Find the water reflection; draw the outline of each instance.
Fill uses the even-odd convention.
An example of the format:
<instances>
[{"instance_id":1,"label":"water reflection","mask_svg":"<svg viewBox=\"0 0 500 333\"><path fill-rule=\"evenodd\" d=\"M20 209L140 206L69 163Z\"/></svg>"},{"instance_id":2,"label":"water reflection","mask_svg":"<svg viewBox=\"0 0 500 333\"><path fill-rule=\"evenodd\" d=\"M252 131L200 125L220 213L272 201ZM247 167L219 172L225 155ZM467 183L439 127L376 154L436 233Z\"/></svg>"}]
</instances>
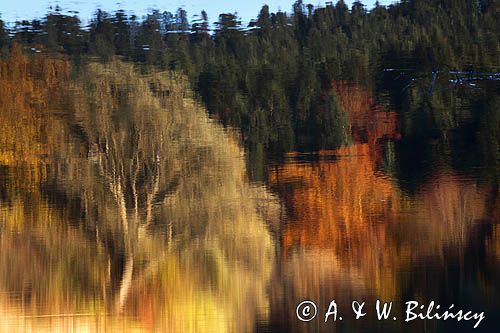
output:
<instances>
[{"instance_id":1,"label":"water reflection","mask_svg":"<svg viewBox=\"0 0 500 333\"><path fill-rule=\"evenodd\" d=\"M116 61L106 65L89 64L75 81L70 78L70 67L65 60L42 57L27 58L15 48L10 58L1 63L2 139L0 158L0 327L8 331L127 330L198 332L250 331L259 317L265 319L270 309L266 291L270 280L274 251L268 225L279 210L276 201L263 187L247 185L243 156L234 135L216 125L190 97L182 78L166 73L142 76L131 66Z\"/></svg>"},{"instance_id":2,"label":"water reflection","mask_svg":"<svg viewBox=\"0 0 500 333\"><path fill-rule=\"evenodd\" d=\"M295 307L302 299L314 299L324 311L331 299L337 299L340 309L349 309L351 300L435 301L485 311L488 319L480 328L485 330L498 328L493 314L500 304L496 282L500 276L498 165L497 101L456 103L467 107L447 110L449 96L436 90L430 99L411 91L400 102L398 112L378 102L367 89L342 81L331 83L341 109L347 114L351 143L336 150L288 154L283 161L268 163L268 183L280 199L263 186L248 183L244 159L236 134L217 125L191 97L183 78L171 73L140 74L131 66L115 60L107 64L90 63L75 71L66 60L39 56L27 58L16 47L9 58L0 62L0 325L0 331L134 331L205 332L374 330L387 331L457 331L454 323L422 322L406 324L401 321L377 322L372 314L363 321L353 322L347 314L343 324L299 323L295 317ZM413 174L415 155L426 168ZM468 331L470 322L459 326Z\"/></svg>"},{"instance_id":3,"label":"water reflection","mask_svg":"<svg viewBox=\"0 0 500 333\"><path fill-rule=\"evenodd\" d=\"M440 331L470 330L473 325L466 324L440 323L433 321L405 324L400 321L387 323L376 321L374 314L364 321L349 320L350 302L357 299L366 301L373 305L376 299L396 301L396 309L402 309L401 303L415 299L427 303L434 300L442 304L460 304L466 308L477 308L490 313L498 306L498 289L494 286L499 274L496 252L499 197L495 185L447 168L437 165L414 193L402 189L384 162L395 154L393 146L401 139L395 113L386 111L361 88L341 82L334 84L341 106L350 114L354 144L331 151L322 151L308 154L290 153L282 163L276 163L269 168L270 185L278 191L286 206L288 217L282 228L280 271L279 280L283 289L280 295L284 300L276 299L274 306L274 325L284 331L326 331L352 329L372 331L375 326L384 331L421 330ZM331 299L336 299L349 324L323 323L324 317L307 324L301 323L295 318L295 307L305 298L316 301L323 316ZM492 329L497 321L491 317L488 325L483 323L483 329Z\"/></svg>"}]
</instances>

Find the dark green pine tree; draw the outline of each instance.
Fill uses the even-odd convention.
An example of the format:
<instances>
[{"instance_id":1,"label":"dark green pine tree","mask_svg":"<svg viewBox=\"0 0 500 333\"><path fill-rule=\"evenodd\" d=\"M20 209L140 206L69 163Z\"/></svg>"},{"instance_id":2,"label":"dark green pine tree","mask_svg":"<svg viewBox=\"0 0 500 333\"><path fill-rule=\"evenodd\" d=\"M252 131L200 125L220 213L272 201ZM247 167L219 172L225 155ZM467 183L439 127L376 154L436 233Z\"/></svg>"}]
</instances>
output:
<instances>
[{"instance_id":1,"label":"dark green pine tree","mask_svg":"<svg viewBox=\"0 0 500 333\"><path fill-rule=\"evenodd\" d=\"M92 56L97 56L106 61L116 54L115 41L115 31L112 17L106 12L98 9L93 19L91 20L90 27L89 54Z\"/></svg>"},{"instance_id":2,"label":"dark green pine tree","mask_svg":"<svg viewBox=\"0 0 500 333\"><path fill-rule=\"evenodd\" d=\"M5 22L0 19L0 57L5 57L8 53L10 42L7 30L5 26Z\"/></svg>"}]
</instances>

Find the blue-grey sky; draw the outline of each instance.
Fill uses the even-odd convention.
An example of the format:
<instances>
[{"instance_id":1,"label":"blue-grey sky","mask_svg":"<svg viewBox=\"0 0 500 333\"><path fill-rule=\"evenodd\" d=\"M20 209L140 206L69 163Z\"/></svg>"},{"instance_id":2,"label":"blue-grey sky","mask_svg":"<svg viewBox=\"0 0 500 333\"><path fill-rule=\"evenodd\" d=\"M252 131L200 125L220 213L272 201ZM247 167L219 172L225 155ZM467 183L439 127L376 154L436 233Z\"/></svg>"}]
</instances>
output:
<instances>
[{"instance_id":1,"label":"blue-grey sky","mask_svg":"<svg viewBox=\"0 0 500 333\"><path fill-rule=\"evenodd\" d=\"M162 10L175 11L178 7L182 7L187 11L190 18L193 14L197 14L203 9L207 11L211 23L216 21L219 14L223 12L237 12L243 22L247 22L256 16L264 3L267 3L273 12L279 10L290 12L294 0L245 0L241 1L229 0L22 0L18 1L12 0L0 0L0 13L1 19L7 22L13 22L21 19L42 17L48 10L49 6L59 5L64 11L75 10L79 12L79 15L83 22L87 22L98 7L108 11L113 11L117 9L124 9L141 16L151 8L156 8ZM304 3L311 3L314 5L324 5L326 1L322 0L313 0L309 1L305 0ZM369 9L373 7L375 0L364 0L363 2ZM386 5L395 2L394 0L378 0L381 4ZM354 1L346 0L345 2L349 5Z\"/></svg>"}]
</instances>

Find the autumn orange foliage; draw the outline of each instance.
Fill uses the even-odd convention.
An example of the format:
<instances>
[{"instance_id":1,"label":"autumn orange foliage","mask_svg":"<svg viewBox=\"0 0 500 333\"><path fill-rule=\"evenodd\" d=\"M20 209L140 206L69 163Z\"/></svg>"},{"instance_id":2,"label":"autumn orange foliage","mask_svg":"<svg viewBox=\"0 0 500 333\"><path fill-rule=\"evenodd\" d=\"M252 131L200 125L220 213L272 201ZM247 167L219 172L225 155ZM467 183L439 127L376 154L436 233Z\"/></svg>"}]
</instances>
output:
<instances>
[{"instance_id":1,"label":"autumn orange foliage","mask_svg":"<svg viewBox=\"0 0 500 333\"><path fill-rule=\"evenodd\" d=\"M449 172L436 172L435 176L425 184L416 195L410 195L402 191L395 180L378 170L379 148L377 142L382 139L399 137L395 113L378 112L373 100L364 89L341 82L335 84L340 104L350 115L352 129L356 142L350 146L331 151L322 151L315 154L318 160L313 163L303 162L304 158L300 153L290 153L284 164L272 166L269 171L270 184L279 191L287 207L288 219L282 230L282 245L285 258L303 250L337 259L340 266L349 269L353 281L359 280L359 276L376 287L385 296L394 296L397 291L397 272L410 266L419 258L442 253L451 247L461 248L465 246L473 226L488 216L485 204L486 188L477 186L470 180ZM378 118L378 113L387 115Z\"/></svg>"},{"instance_id":2,"label":"autumn orange foliage","mask_svg":"<svg viewBox=\"0 0 500 333\"><path fill-rule=\"evenodd\" d=\"M50 116L47 110L47 101L54 101L61 97L59 94L61 85L69 76L71 69L70 63L63 59L56 59L42 55L38 55L31 58L24 54L22 48L18 45L13 45L10 56L0 62L0 103L1 107L0 120L2 127L0 134L0 161L7 165L21 161L31 164L48 153L47 149L53 142L53 135L57 132L50 128L48 120Z\"/></svg>"},{"instance_id":3,"label":"autumn orange foliage","mask_svg":"<svg viewBox=\"0 0 500 333\"><path fill-rule=\"evenodd\" d=\"M381 164L382 158L382 152L381 147L377 143L388 140L399 140L401 136L398 122L397 113L393 111L388 111L384 105L377 103L371 92L358 85L356 85L344 80L332 81L332 88L337 97L340 108L348 115L351 137L355 143L364 143L368 144L369 152L377 165Z\"/></svg>"},{"instance_id":4,"label":"autumn orange foliage","mask_svg":"<svg viewBox=\"0 0 500 333\"><path fill-rule=\"evenodd\" d=\"M355 142L362 143L369 143L372 147L379 139L400 139L400 134L397 119L397 114L392 111L387 111L383 105L377 103L371 92L357 85L353 85L347 81L332 81L332 87L338 99L341 109L349 115L351 129L351 133Z\"/></svg>"}]
</instances>

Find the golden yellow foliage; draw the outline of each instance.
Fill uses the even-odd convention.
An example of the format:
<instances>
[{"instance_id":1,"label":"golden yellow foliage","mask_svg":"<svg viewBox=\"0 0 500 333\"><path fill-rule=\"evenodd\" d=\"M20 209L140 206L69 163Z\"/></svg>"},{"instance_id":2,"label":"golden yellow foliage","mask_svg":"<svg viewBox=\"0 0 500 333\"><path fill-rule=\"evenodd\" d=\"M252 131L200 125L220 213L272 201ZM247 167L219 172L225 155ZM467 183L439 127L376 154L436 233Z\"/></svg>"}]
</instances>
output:
<instances>
[{"instance_id":1,"label":"golden yellow foliage","mask_svg":"<svg viewBox=\"0 0 500 333\"><path fill-rule=\"evenodd\" d=\"M261 213L264 208L270 217L278 208L274 198L261 187L247 184L242 150L235 136L208 118L206 111L193 100L184 78L176 73L153 73L143 76L131 65L115 60L107 64L88 63L75 81L68 78L70 67L66 61L37 56L26 57L15 47L11 57L1 64L2 85L0 115L3 129L0 161L3 193L7 197L0 205L0 259L0 312L12 314L7 321L0 320L0 326L13 330L65 330L70 322L83 329L97 327L113 330L129 328L175 332L238 332L251 330L257 318L268 316L267 290L273 261L273 243ZM21 299L4 295L24 295ZM116 318L123 318L122 327Z\"/></svg>"},{"instance_id":2,"label":"golden yellow foliage","mask_svg":"<svg viewBox=\"0 0 500 333\"><path fill-rule=\"evenodd\" d=\"M57 133L57 129L49 128L49 114L46 110L49 101L53 102L59 95L60 89L69 76L71 67L68 61L61 59L55 59L45 56L38 56L31 59L24 55L20 46L14 45L11 51L10 57L0 61L0 104L2 108L0 115L0 121L2 128L0 135L0 160L2 164L7 165L20 162L33 163L48 153L48 149L54 144L53 136Z\"/></svg>"}]
</instances>

